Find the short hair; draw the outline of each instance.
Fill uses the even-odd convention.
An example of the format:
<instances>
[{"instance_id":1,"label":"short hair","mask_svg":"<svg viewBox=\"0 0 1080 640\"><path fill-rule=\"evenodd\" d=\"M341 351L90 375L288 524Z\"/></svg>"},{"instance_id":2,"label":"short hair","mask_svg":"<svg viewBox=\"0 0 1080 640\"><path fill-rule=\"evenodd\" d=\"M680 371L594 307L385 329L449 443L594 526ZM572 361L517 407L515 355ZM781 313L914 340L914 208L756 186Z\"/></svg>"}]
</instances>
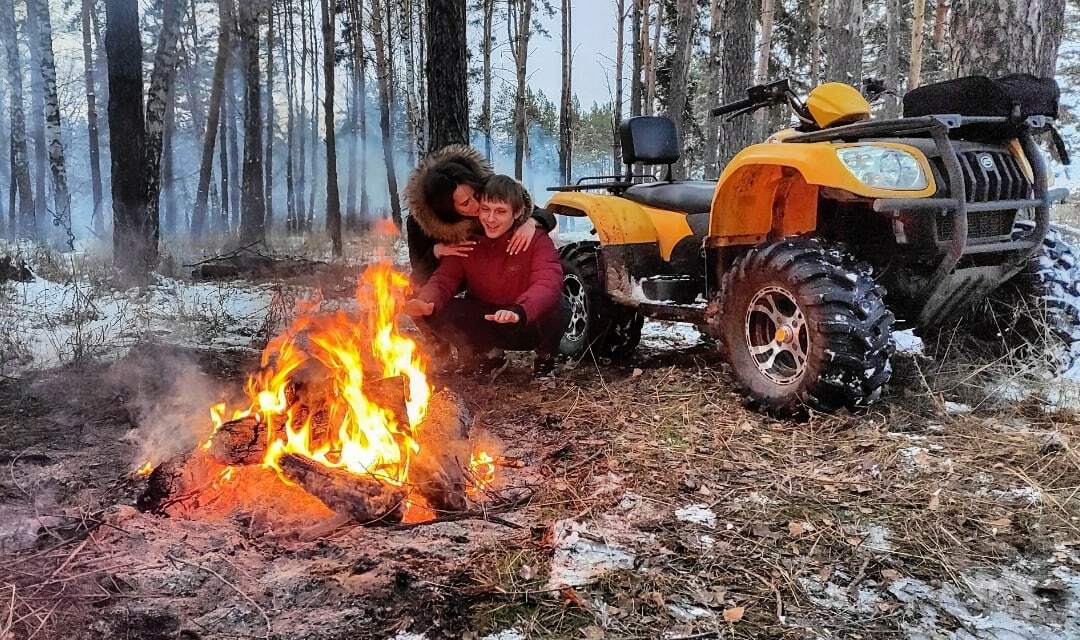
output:
<instances>
[{"instance_id":1,"label":"short hair","mask_svg":"<svg viewBox=\"0 0 1080 640\"><path fill-rule=\"evenodd\" d=\"M504 202L510 205L514 212L519 212L524 208L526 200L526 191L522 184L513 178L506 175L497 174L488 178L484 185L480 196L483 201Z\"/></svg>"},{"instance_id":2,"label":"short hair","mask_svg":"<svg viewBox=\"0 0 1080 640\"><path fill-rule=\"evenodd\" d=\"M441 219L447 222L453 222L458 220L462 217L457 213L453 198L454 191L462 184L468 184L479 193L484 183L483 179L471 166L456 159L449 159L437 164L424 174L421 186L424 197L434 213Z\"/></svg>"}]
</instances>

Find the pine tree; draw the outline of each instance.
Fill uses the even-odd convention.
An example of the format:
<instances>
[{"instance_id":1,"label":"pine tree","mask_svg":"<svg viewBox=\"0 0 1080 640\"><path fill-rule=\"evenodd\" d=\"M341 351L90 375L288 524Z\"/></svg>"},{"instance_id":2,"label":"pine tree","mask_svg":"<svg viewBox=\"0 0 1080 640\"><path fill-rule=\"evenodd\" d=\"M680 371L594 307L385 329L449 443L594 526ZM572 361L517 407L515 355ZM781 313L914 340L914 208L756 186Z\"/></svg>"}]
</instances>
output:
<instances>
[{"instance_id":1,"label":"pine tree","mask_svg":"<svg viewBox=\"0 0 1080 640\"><path fill-rule=\"evenodd\" d=\"M376 73L378 86L383 155L387 178L389 199L393 222L400 231L402 222L396 173L393 161L393 138L390 123L390 83L387 51L385 47L382 8L383 0L372 0L370 25L376 57Z\"/></svg>"},{"instance_id":2,"label":"pine tree","mask_svg":"<svg viewBox=\"0 0 1080 640\"><path fill-rule=\"evenodd\" d=\"M979 74L995 77L1012 73L1025 72L1053 78L1064 25L1065 0L953 0L950 22L951 65L954 76Z\"/></svg>"},{"instance_id":3,"label":"pine tree","mask_svg":"<svg viewBox=\"0 0 1080 640\"><path fill-rule=\"evenodd\" d=\"M83 56L85 72L84 76L86 92L88 139L93 205L91 227L95 234L102 236L104 232L103 216L101 211L103 198L97 108L97 96L93 57L91 17L93 0L82 0L80 17L81 21Z\"/></svg>"},{"instance_id":4,"label":"pine tree","mask_svg":"<svg viewBox=\"0 0 1080 640\"><path fill-rule=\"evenodd\" d=\"M693 46L694 27L697 20L697 3L693 0L676 0L675 47L671 60L669 87L668 112L681 134L685 135L690 59ZM688 159L680 158L673 168L675 179L686 179Z\"/></svg>"},{"instance_id":5,"label":"pine tree","mask_svg":"<svg viewBox=\"0 0 1080 640\"><path fill-rule=\"evenodd\" d=\"M327 175L326 216L327 231L331 238L333 257L343 256L343 247L341 225L341 216L337 175L336 140L336 128L333 103L335 90L334 66L335 56L334 42L335 40L334 17L331 12L328 0L321 0L323 51L323 67L325 78L325 89L324 110L326 137L326 171Z\"/></svg>"},{"instance_id":6,"label":"pine tree","mask_svg":"<svg viewBox=\"0 0 1080 640\"><path fill-rule=\"evenodd\" d=\"M751 84L753 67L755 26L753 8L749 2L723 2L724 48L722 66L723 89L721 101L725 103L746 98L746 88ZM738 118L732 121L724 123L720 129L720 145L718 155L718 163L722 167L738 152L750 144L752 140L752 118Z\"/></svg>"},{"instance_id":7,"label":"pine tree","mask_svg":"<svg viewBox=\"0 0 1080 640\"><path fill-rule=\"evenodd\" d=\"M243 67L244 107L244 141L240 217L240 244L266 243L265 221L266 217L265 204L262 137L264 124L262 118L259 15L263 8L262 3L254 0L241 0L238 6L238 31ZM327 104L333 104L331 94Z\"/></svg>"},{"instance_id":8,"label":"pine tree","mask_svg":"<svg viewBox=\"0 0 1080 640\"><path fill-rule=\"evenodd\" d=\"M826 80L841 82L858 87L862 83L862 53L863 49L862 28L863 9L862 0L832 0L829 5L828 18L828 29L826 35Z\"/></svg>"},{"instance_id":9,"label":"pine tree","mask_svg":"<svg viewBox=\"0 0 1080 640\"><path fill-rule=\"evenodd\" d=\"M514 108L515 133L514 138L514 177L521 181L523 172L527 141L526 102L526 92L527 66L532 25L533 0L507 0L508 10L507 27L509 41L516 71L516 86Z\"/></svg>"},{"instance_id":10,"label":"pine tree","mask_svg":"<svg viewBox=\"0 0 1080 640\"><path fill-rule=\"evenodd\" d=\"M426 50L439 52L427 60L426 79L428 104L438 106L428 111L429 152L454 143L469 144L468 94L467 75L466 5L465 0L426 0L426 19L428 27L426 37Z\"/></svg>"}]
</instances>

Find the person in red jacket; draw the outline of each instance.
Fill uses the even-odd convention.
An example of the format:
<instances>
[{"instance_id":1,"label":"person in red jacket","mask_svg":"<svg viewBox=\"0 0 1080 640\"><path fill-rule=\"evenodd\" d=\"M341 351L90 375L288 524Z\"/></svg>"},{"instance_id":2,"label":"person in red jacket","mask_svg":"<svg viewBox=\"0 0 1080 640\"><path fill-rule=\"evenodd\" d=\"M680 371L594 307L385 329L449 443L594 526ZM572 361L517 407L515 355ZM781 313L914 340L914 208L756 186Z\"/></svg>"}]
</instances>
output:
<instances>
[{"instance_id":1,"label":"person in red jacket","mask_svg":"<svg viewBox=\"0 0 1080 640\"><path fill-rule=\"evenodd\" d=\"M508 176L495 174L485 182L481 196L480 221L484 236L477 239L469 258L450 255L441 260L436 270L414 298L406 302L404 311L415 318L422 318L433 331L450 339L458 347L460 361L473 360L478 372L496 375L506 367L506 359L501 350L534 350L538 353L533 373L546 376L553 370L560 340L570 318L562 295L563 274L559 257L552 240L545 234L537 234L526 250L513 254L506 252L515 228L524 222L533 209L530 196L521 184ZM465 297L454 297L464 284Z\"/></svg>"}]
</instances>

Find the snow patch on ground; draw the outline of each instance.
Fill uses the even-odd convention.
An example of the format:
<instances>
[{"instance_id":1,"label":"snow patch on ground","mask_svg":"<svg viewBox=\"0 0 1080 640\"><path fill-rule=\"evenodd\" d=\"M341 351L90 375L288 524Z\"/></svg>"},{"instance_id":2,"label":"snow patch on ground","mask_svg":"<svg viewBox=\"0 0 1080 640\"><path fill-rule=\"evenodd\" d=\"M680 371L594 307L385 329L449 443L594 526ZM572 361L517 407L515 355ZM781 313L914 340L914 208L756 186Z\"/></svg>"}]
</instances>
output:
<instances>
[{"instance_id":1,"label":"snow patch on ground","mask_svg":"<svg viewBox=\"0 0 1080 640\"><path fill-rule=\"evenodd\" d=\"M716 522L716 514L705 504L692 504L675 510L675 515L678 520L689 523L702 525L710 528L715 526Z\"/></svg>"},{"instance_id":2,"label":"snow patch on ground","mask_svg":"<svg viewBox=\"0 0 1080 640\"><path fill-rule=\"evenodd\" d=\"M691 348L700 344L703 336L694 324L676 322L665 322L650 320L646 320L642 330L641 344L646 347L665 350L674 349L684 349Z\"/></svg>"},{"instance_id":3,"label":"snow patch on ground","mask_svg":"<svg viewBox=\"0 0 1080 640\"><path fill-rule=\"evenodd\" d=\"M556 521L553 528L554 550L547 589L551 591L590 584L604 574L617 569L628 569L633 567L635 556L616 545L604 542L603 536L588 532L586 525L569 519Z\"/></svg>"},{"instance_id":4,"label":"snow patch on ground","mask_svg":"<svg viewBox=\"0 0 1080 640\"><path fill-rule=\"evenodd\" d=\"M114 290L81 282L57 283L39 277L28 283L8 283L0 286L0 361L5 373L15 373L29 367L42 368L55 366L84 357L118 357L139 341L154 340L176 345L209 348L251 348L266 319L280 286L239 282L208 282L192 283L158 276L150 286L123 290Z\"/></svg>"},{"instance_id":5,"label":"snow patch on ground","mask_svg":"<svg viewBox=\"0 0 1080 640\"><path fill-rule=\"evenodd\" d=\"M912 354L923 354L924 344L922 339L914 334L913 330L893 332L892 336L896 344L897 351Z\"/></svg>"}]
</instances>

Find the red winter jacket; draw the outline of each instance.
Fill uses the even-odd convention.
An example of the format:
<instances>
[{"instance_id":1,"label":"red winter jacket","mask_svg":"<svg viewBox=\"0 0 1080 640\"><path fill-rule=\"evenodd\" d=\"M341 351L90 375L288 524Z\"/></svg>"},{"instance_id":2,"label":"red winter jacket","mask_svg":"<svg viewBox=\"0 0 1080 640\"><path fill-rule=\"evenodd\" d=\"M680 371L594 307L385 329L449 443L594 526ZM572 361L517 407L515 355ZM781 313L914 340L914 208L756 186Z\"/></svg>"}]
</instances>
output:
<instances>
[{"instance_id":1,"label":"red winter jacket","mask_svg":"<svg viewBox=\"0 0 1080 640\"><path fill-rule=\"evenodd\" d=\"M513 233L513 229L495 240L483 236L475 239L477 243L468 258L450 256L442 259L438 267L416 296L420 299L433 303L437 313L464 285L467 297L524 313L523 323L532 323L559 305L563 282L563 274L558 254L550 237L546 233L537 232L528 250L512 256L506 252Z\"/></svg>"}]
</instances>

